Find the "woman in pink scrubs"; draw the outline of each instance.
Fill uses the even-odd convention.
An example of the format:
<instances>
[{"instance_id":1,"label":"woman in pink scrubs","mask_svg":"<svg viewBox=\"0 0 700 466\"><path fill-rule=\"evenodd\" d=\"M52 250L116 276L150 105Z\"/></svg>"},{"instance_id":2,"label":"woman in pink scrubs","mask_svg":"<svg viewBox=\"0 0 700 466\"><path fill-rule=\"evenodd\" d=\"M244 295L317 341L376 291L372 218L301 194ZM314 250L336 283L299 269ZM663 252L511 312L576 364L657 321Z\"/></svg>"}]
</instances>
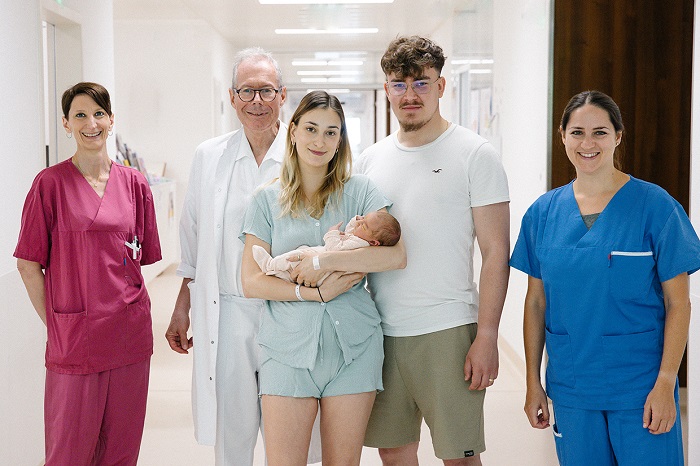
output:
<instances>
[{"instance_id":1,"label":"woman in pink scrubs","mask_svg":"<svg viewBox=\"0 0 700 466\"><path fill-rule=\"evenodd\" d=\"M109 95L100 84L82 82L68 89L62 96L63 122L67 137L76 139L77 149L72 158L41 171L34 181L25 202L19 239L14 255L18 260L18 268L32 303L47 328L45 407L46 465L136 464L144 425L150 361L153 345L149 299L140 269L142 264L150 264L161 259L152 195L146 179L137 170L114 163L108 156L106 144L114 122Z\"/></svg>"}]
</instances>

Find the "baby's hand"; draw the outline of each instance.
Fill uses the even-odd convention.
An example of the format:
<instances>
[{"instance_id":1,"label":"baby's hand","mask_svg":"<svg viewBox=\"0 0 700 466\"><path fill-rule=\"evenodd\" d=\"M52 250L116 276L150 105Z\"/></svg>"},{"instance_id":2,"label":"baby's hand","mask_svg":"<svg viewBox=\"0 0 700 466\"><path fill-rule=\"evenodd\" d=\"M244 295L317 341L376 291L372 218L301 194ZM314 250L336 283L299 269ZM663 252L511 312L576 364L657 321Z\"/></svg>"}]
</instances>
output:
<instances>
[{"instance_id":1,"label":"baby's hand","mask_svg":"<svg viewBox=\"0 0 700 466\"><path fill-rule=\"evenodd\" d=\"M339 230L340 230L340 226L341 226L343 222L339 222L339 223L335 225L330 227L328 231Z\"/></svg>"}]
</instances>

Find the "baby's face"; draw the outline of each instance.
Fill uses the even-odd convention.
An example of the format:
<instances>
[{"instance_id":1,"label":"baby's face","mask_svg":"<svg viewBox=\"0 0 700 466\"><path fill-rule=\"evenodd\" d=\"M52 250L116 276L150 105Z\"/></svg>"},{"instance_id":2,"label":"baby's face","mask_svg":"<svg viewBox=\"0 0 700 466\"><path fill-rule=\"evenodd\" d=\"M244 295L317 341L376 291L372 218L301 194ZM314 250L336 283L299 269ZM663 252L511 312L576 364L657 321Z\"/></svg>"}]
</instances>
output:
<instances>
[{"instance_id":1,"label":"baby's face","mask_svg":"<svg viewBox=\"0 0 700 466\"><path fill-rule=\"evenodd\" d=\"M381 221L374 211L364 216L356 216L356 225L353 234L358 237L366 241L371 242L375 240L374 231L377 231L381 225Z\"/></svg>"}]
</instances>

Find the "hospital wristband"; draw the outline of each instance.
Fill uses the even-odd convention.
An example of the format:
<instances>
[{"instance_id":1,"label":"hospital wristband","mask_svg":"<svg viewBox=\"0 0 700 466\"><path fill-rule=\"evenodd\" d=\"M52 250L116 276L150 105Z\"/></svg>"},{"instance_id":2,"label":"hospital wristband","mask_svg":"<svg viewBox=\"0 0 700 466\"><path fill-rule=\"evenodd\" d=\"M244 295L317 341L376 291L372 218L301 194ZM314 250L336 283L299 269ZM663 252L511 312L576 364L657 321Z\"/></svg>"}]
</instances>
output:
<instances>
[{"instance_id":1,"label":"hospital wristband","mask_svg":"<svg viewBox=\"0 0 700 466\"><path fill-rule=\"evenodd\" d=\"M314 270L320 270L320 265L319 258L318 256L314 256L312 260L312 262Z\"/></svg>"},{"instance_id":2,"label":"hospital wristband","mask_svg":"<svg viewBox=\"0 0 700 466\"><path fill-rule=\"evenodd\" d=\"M296 296L299 302L307 301L301 296L300 289L301 285L300 284L296 284L295 291Z\"/></svg>"}]
</instances>

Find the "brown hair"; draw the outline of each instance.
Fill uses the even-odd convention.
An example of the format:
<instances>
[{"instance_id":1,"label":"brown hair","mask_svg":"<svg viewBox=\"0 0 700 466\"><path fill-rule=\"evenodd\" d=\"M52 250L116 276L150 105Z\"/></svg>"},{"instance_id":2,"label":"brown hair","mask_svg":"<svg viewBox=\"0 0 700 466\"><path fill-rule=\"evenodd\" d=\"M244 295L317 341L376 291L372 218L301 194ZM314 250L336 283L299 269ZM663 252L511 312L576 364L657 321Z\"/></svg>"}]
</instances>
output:
<instances>
[{"instance_id":1,"label":"brown hair","mask_svg":"<svg viewBox=\"0 0 700 466\"><path fill-rule=\"evenodd\" d=\"M320 218L331 195L336 194L336 201L342 193L343 187L350 177L352 172L352 155L343 110L340 102L337 97L324 91L312 91L305 95L290 120L287 133L286 152L281 166L280 177L281 190L280 197L281 215L291 214L295 218L300 217L304 211L303 194L301 183L301 176L296 145L292 144L292 130L297 127L303 115L310 111L317 109L331 109L337 114L340 120L340 141L337 152L328 165L328 170L322 186L311 200L307 210L310 215L315 218Z\"/></svg>"},{"instance_id":2,"label":"brown hair","mask_svg":"<svg viewBox=\"0 0 700 466\"><path fill-rule=\"evenodd\" d=\"M109 116L112 116L111 103L109 93L102 85L91 82L80 82L69 88L63 93L61 103L64 117L68 119L68 116L72 102L77 95L84 94L88 96L103 109L104 109Z\"/></svg>"},{"instance_id":3,"label":"brown hair","mask_svg":"<svg viewBox=\"0 0 700 466\"><path fill-rule=\"evenodd\" d=\"M381 66L386 76L394 72L398 79L403 79L407 77L417 77L422 75L424 68L435 68L440 74L444 65L446 58L441 47L440 47L429 39L415 35L406 37L399 37L395 39L390 43L381 59Z\"/></svg>"},{"instance_id":4,"label":"brown hair","mask_svg":"<svg viewBox=\"0 0 700 466\"><path fill-rule=\"evenodd\" d=\"M399 240L401 236L401 229L400 224L396 218L387 212L382 211L375 212L381 222L381 227L374 231L373 230L373 235L380 244L384 246L394 246Z\"/></svg>"},{"instance_id":5,"label":"brown hair","mask_svg":"<svg viewBox=\"0 0 700 466\"><path fill-rule=\"evenodd\" d=\"M616 133L624 132L624 127L621 112L618 106L611 97L602 92L594 90L588 90L577 94L572 97L567 104L561 118L560 125L561 132L565 131L572 113L576 110L588 104L595 106L607 112L610 120ZM622 148L615 151L614 162L616 168L622 169L622 155L621 157Z\"/></svg>"}]
</instances>

